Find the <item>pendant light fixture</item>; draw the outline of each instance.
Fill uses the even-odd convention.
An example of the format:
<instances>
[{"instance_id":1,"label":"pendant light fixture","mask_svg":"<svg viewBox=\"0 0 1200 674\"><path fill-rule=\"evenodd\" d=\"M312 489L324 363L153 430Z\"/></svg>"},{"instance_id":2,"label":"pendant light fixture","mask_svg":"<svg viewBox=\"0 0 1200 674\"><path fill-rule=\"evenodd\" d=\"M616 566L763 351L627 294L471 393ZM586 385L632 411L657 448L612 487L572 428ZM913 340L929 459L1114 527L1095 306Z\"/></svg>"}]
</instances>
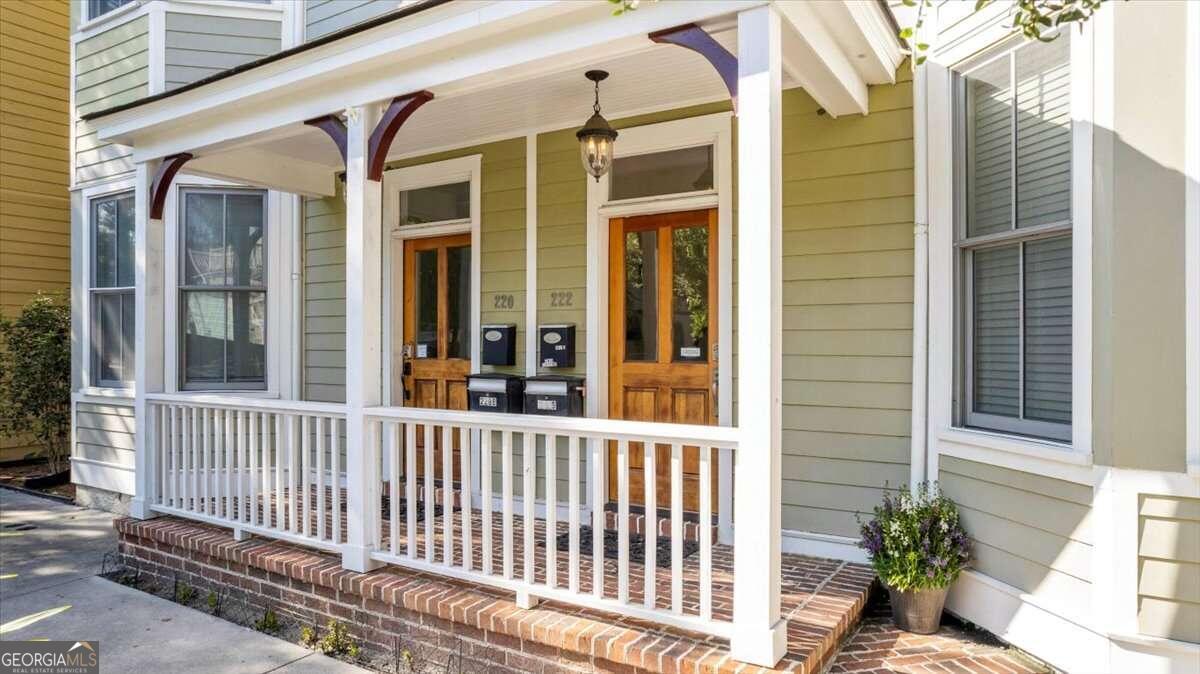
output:
<instances>
[{"instance_id":1,"label":"pendant light fixture","mask_svg":"<svg viewBox=\"0 0 1200 674\"><path fill-rule=\"evenodd\" d=\"M595 98L592 115L576 135L580 143L581 157L585 170L597 181L611 169L613 157L613 145L618 134L600 113L599 92L599 83L608 77L608 72L601 70L588 70L584 76L595 84Z\"/></svg>"}]
</instances>

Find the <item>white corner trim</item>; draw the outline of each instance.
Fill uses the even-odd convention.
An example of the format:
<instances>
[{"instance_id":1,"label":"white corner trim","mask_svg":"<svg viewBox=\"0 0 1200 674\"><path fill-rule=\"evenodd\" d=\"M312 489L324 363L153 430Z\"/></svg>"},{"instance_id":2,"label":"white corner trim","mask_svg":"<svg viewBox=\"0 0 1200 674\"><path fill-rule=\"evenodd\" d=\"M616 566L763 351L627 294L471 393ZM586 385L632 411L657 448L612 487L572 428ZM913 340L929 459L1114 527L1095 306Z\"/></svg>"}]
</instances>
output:
<instances>
[{"instance_id":1,"label":"white corner trim","mask_svg":"<svg viewBox=\"0 0 1200 674\"><path fill-rule=\"evenodd\" d=\"M1185 201L1186 339L1186 435L1187 469L1190 475L1200 475L1200 3L1192 2L1187 6L1186 91L1185 114L1186 124L1185 139L1185 169L1186 191Z\"/></svg>"},{"instance_id":2,"label":"white corner trim","mask_svg":"<svg viewBox=\"0 0 1200 674\"><path fill-rule=\"evenodd\" d=\"M782 533L781 551L786 554L798 554L865 564L869 563L866 551L859 547L857 539L848 537L818 533L784 529Z\"/></svg>"},{"instance_id":3,"label":"white corner trim","mask_svg":"<svg viewBox=\"0 0 1200 674\"><path fill-rule=\"evenodd\" d=\"M149 12L150 0L135 0L130 3L96 17L88 18L80 22L72 36L73 44L89 38L127 21L138 18ZM86 2L80 1L80 11L86 11Z\"/></svg>"},{"instance_id":4,"label":"white corner trim","mask_svg":"<svg viewBox=\"0 0 1200 674\"><path fill-rule=\"evenodd\" d=\"M165 92L166 30L165 26L166 14L163 4L158 2L154 2L149 5L148 16L148 31L147 35L148 47L147 57L148 63L148 94L152 96Z\"/></svg>"},{"instance_id":5,"label":"white corner trim","mask_svg":"<svg viewBox=\"0 0 1200 674\"><path fill-rule=\"evenodd\" d=\"M525 155L525 220L526 224L525 257L525 376L533 376L537 374L538 357L538 331L537 327L538 295L538 229L538 162L537 133L526 134Z\"/></svg>"}]
</instances>

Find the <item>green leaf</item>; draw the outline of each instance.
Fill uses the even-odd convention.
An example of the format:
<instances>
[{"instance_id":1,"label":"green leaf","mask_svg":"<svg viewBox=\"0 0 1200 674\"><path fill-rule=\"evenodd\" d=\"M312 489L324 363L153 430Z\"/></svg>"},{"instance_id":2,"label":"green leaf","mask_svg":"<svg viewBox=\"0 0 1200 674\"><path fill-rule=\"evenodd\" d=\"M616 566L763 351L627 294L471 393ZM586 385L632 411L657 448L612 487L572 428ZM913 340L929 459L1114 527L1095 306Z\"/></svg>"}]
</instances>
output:
<instances>
[{"instance_id":1,"label":"green leaf","mask_svg":"<svg viewBox=\"0 0 1200 674\"><path fill-rule=\"evenodd\" d=\"M900 31L898 35L902 39L907 40L912 38L914 34L914 30L910 27L906 27Z\"/></svg>"},{"instance_id":2,"label":"green leaf","mask_svg":"<svg viewBox=\"0 0 1200 674\"><path fill-rule=\"evenodd\" d=\"M974 11L978 12L989 4L990 4L991 0L977 0L975 4Z\"/></svg>"},{"instance_id":3,"label":"green leaf","mask_svg":"<svg viewBox=\"0 0 1200 674\"><path fill-rule=\"evenodd\" d=\"M922 55L917 57L915 62L917 66L923 65L927 58L927 56Z\"/></svg>"},{"instance_id":4,"label":"green leaf","mask_svg":"<svg viewBox=\"0 0 1200 674\"><path fill-rule=\"evenodd\" d=\"M912 7L916 6L916 4L915 0L902 0L902 4L905 6Z\"/></svg>"},{"instance_id":5,"label":"green leaf","mask_svg":"<svg viewBox=\"0 0 1200 674\"><path fill-rule=\"evenodd\" d=\"M922 51L928 50L930 46L928 43L918 43L915 45L917 50Z\"/></svg>"}]
</instances>

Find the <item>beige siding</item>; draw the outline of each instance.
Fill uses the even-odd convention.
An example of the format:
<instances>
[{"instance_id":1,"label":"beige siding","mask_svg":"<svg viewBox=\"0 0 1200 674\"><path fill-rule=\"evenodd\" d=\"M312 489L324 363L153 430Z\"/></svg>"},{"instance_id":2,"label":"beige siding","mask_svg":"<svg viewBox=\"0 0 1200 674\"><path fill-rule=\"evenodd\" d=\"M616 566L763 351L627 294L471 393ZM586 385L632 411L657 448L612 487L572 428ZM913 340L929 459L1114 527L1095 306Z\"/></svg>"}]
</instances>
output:
<instances>
[{"instance_id":1,"label":"beige siding","mask_svg":"<svg viewBox=\"0 0 1200 674\"><path fill-rule=\"evenodd\" d=\"M168 90L279 51L281 42L281 22L275 21L169 12L165 16L165 86Z\"/></svg>"},{"instance_id":2,"label":"beige siding","mask_svg":"<svg viewBox=\"0 0 1200 674\"><path fill-rule=\"evenodd\" d=\"M783 377L783 476L784 528L846 536L857 535L856 513L869 512L886 488L908 484L910 447L913 209L912 91L907 68L901 68L898 84L870 88L870 115L833 118L818 111L819 106L800 88L784 92Z\"/></svg>"},{"instance_id":3,"label":"beige siding","mask_svg":"<svg viewBox=\"0 0 1200 674\"><path fill-rule=\"evenodd\" d=\"M304 385L305 400L344 402L345 364L345 215L343 194L323 199L306 199L304 205Z\"/></svg>"},{"instance_id":4,"label":"beige siding","mask_svg":"<svg viewBox=\"0 0 1200 674\"><path fill-rule=\"evenodd\" d=\"M1147 635L1200 643L1200 499L1143 494L1139 498L1138 589L1138 617L1139 631Z\"/></svg>"},{"instance_id":5,"label":"beige siding","mask_svg":"<svg viewBox=\"0 0 1200 674\"><path fill-rule=\"evenodd\" d=\"M134 439L135 420L133 407L117 404L103 404L81 403L77 405L75 424L75 443L72 454L73 458L82 459L90 465L82 469L76 467L74 482L114 491L128 475L121 475L121 468L132 470L135 464ZM90 462L97 462L117 467L115 471L103 466L96 466Z\"/></svg>"},{"instance_id":6,"label":"beige siding","mask_svg":"<svg viewBox=\"0 0 1200 674\"><path fill-rule=\"evenodd\" d=\"M397 8L400 4L392 0L305 0L306 39L311 40L342 29L365 20L370 19Z\"/></svg>"},{"instance_id":7,"label":"beige siding","mask_svg":"<svg viewBox=\"0 0 1200 674\"><path fill-rule=\"evenodd\" d=\"M77 112L80 116L132 101L147 95L149 78L148 57L148 17L141 16L76 44L76 59L75 102ZM88 122L76 121L75 170L77 180L81 182L133 171L130 148L101 142L97 139L96 132Z\"/></svg>"},{"instance_id":8,"label":"beige siding","mask_svg":"<svg viewBox=\"0 0 1200 674\"><path fill-rule=\"evenodd\" d=\"M1086 602L1090 587L1092 558L1091 487L942 455L939 466L939 482L944 492L958 504L963 522L973 541L973 569L1064 608L1076 609Z\"/></svg>"},{"instance_id":9,"label":"beige siding","mask_svg":"<svg viewBox=\"0 0 1200 674\"><path fill-rule=\"evenodd\" d=\"M586 182L579 158L579 147L572 128L539 135L537 141L538 166L537 171L537 325L556 324L574 324L576 344L575 367L571 369L557 368L553 372L583 375L586 370L587 311L586 302Z\"/></svg>"}]
</instances>

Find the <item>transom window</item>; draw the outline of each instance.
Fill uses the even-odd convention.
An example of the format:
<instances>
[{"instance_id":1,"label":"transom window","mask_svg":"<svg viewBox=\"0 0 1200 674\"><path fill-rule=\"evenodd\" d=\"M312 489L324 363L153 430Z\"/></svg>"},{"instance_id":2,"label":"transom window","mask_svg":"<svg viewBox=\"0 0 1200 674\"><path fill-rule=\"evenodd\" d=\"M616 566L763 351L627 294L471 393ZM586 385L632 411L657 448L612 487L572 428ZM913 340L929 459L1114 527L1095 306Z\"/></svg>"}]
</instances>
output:
<instances>
[{"instance_id":1,"label":"transom window","mask_svg":"<svg viewBox=\"0 0 1200 674\"><path fill-rule=\"evenodd\" d=\"M134 378L135 275L135 247L134 196L132 191L120 194L98 198L90 202L92 249L92 270L89 293L92 317L91 340L91 385L106 387L129 387Z\"/></svg>"},{"instance_id":2,"label":"transom window","mask_svg":"<svg viewBox=\"0 0 1200 674\"><path fill-rule=\"evenodd\" d=\"M619 157L614 159L609 183L611 200L621 200L663 195L714 190L713 153L712 144Z\"/></svg>"},{"instance_id":3,"label":"transom window","mask_svg":"<svg viewBox=\"0 0 1200 674\"><path fill-rule=\"evenodd\" d=\"M956 76L958 139L958 221L956 247L958 253L960 333L960 421L969 426L1065 441L1071 439L1072 385L1072 270L1070 34L1066 31L1050 43L1031 43L998 56L989 56Z\"/></svg>"},{"instance_id":4,"label":"transom window","mask_svg":"<svg viewBox=\"0 0 1200 674\"><path fill-rule=\"evenodd\" d=\"M399 222L400 226L446 222L470 220L470 181L465 181L399 191Z\"/></svg>"},{"instance_id":5,"label":"transom window","mask_svg":"<svg viewBox=\"0 0 1200 674\"><path fill-rule=\"evenodd\" d=\"M266 271L265 193L258 191L189 189L182 191L182 237L179 286L182 330L182 389L266 389L267 278Z\"/></svg>"}]
</instances>

